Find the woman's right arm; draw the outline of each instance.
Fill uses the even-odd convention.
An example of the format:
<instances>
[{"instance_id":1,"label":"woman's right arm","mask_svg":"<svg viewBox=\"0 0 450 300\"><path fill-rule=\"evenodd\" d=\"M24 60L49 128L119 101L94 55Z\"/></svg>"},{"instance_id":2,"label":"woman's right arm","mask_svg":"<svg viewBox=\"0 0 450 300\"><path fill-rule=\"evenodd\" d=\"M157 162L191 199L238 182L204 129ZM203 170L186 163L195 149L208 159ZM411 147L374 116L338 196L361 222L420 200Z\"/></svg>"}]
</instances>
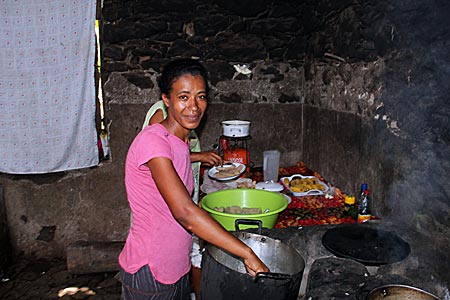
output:
<instances>
[{"instance_id":1,"label":"woman's right arm","mask_svg":"<svg viewBox=\"0 0 450 300\"><path fill-rule=\"evenodd\" d=\"M175 219L184 227L204 240L221 248L230 253L242 258L249 274L254 276L259 272L269 272L268 268L264 264L249 247L226 230L210 216L207 212L195 205L184 185L173 166L172 162L169 158L158 157L150 160L147 164L151 171L154 180L159 190L169 207Z\"/></svg>"}]
</instances>

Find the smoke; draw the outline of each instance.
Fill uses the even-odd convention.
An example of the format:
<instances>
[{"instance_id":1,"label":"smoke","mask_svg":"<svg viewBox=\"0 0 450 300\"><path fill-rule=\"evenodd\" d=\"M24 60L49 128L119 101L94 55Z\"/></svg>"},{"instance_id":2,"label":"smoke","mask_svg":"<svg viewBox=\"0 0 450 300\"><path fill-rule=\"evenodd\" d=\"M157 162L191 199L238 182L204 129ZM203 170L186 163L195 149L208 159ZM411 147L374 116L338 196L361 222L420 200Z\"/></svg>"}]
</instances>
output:
<instances>
[{"instance_id":1,"label":"smoke","mask_svg":"<svg viewBox=\"0 0 450 300\"><path fill-rule=\"evenodd\" d=\"M396 228L400 231L417 247L435 246L427 249L429 263L443 280L449 281L448 267L442 267L438 259L449 258L450 248L450 187L449 183L450 165L450 50L450 2L441 0L427 1L401 0L396 2L387 16L394 25L394 50L386 56L386 72L384 76L383 108L392 120L396 120L401 135L389 137L385 146L386 157L392 164L392 180L386 193L387 220L397 224Z\"/></svg>"}]
</instances>

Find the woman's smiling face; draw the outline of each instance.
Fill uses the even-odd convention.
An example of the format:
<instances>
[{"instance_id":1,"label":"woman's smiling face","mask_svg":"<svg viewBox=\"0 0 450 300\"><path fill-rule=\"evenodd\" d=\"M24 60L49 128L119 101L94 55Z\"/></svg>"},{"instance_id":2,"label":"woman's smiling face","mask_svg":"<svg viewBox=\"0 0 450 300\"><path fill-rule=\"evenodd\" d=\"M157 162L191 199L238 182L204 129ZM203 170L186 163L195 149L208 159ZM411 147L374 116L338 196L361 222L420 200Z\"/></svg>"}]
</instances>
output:
<instances>
[{"instance_id":1,"label":"woman's smiling face","mask_svg":"<svg viewBox=\"0 0 450 300\"><path fill-rule=\"evenodd\" d=\"M206 85L202 76L193 76L189 74L186 74L179 77L172 82L170 93L169 95L163 94L162 97L164 102L168 109L168 118L171 119L180 125L185 129L192 130L198 126L202 118L207 106L207 100Z\"/></svg>"}]
</instances>

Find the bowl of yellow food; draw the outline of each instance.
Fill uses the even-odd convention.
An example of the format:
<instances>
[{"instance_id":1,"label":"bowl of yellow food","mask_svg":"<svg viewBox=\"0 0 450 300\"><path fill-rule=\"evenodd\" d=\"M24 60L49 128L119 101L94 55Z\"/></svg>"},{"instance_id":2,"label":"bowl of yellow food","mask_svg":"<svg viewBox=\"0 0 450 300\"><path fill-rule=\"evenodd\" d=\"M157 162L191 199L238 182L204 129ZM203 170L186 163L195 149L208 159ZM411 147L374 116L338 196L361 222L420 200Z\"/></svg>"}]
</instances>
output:
<instances>
[{"instance_id":1,"label":"bowl of yellow food","mask_svg":"<svg viewBox=\"0 0 450 300\"><path fill-rule=\"evenodd\" d=\"M323 195L329 189L328 185L314 176L304 176L300 174L295 174L289 177L284 177L280 179L281 182L285 187L288 190L295 196L299 197L300 196L312 196Z\"/></svg>"}]
</instances>

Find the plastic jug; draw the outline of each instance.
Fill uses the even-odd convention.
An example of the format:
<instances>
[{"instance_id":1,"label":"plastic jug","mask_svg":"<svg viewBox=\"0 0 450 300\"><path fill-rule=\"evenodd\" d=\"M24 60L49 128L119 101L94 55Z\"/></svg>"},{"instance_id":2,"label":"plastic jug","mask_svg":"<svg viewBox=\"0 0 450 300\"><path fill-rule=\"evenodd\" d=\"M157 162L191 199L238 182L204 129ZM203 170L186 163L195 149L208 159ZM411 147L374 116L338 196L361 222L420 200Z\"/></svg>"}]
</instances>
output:
<instances>
[{"instance_id":1,"label":"plastic jug","mask_svg":"<svg viewBox=\"0 0 450 300\"><path fill-rule=\"evenodd\" d=\"M278 180L279 169L280 153L278 150L268 150L263 152L263 165L264 181L271 181L277 182Z\"/></svg>"}]
</instances>

